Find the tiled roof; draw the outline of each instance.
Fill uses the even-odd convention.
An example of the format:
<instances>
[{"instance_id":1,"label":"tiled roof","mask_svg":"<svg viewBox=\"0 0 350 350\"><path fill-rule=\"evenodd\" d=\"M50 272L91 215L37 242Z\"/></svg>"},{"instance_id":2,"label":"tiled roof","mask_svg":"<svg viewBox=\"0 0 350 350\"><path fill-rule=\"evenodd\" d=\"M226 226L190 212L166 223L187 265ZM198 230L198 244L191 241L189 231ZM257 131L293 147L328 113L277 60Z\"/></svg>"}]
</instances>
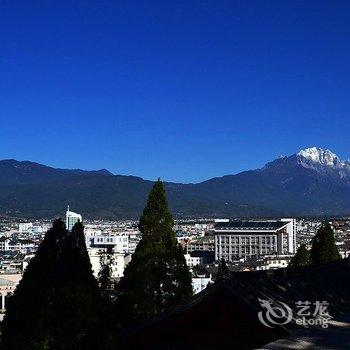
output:
<instances>
[{"instance_id":1,"label":"tiled roof","mask_svg":"<svg viewBox=\"0 0 350 350\"><path fill-rule=\"evenodd\" d=\"M252 231L256 230L277 230L288 224L288 222L276 221L232 221L228 222L221 222L216 224L215 226L215 230L248 230Z\"/></svg>"},{"instance_id":2,"label":"tiled roof","mask_svg":"<svg viewBox=\"0 0 350 350\"><path fill-rule=\"evenodd\" d=\"M282 269L262 271L244 272L237 272L233 273L231 278L222 283L217 283L197 294L193 296L191 300L185 303L180 304L169 312L163 314L153 320L149 320L129 330L129 334L136 334L146 328L157 328L157 325L173 317L177 317L193 307L200 304L206 300L211 296L220 295L220 291L227 291L232 296L232 300L240 300L251 307L252 312L257 314L261 309L259 299L270 300L284 303L292 308L293 314L292 322L281 327L289 333L293 333L301 328L295 324L296 312L295 304L299 301L329 301L329 315L338 317L342 315L350 314L350 258L342 260L322 265L302 267L295 269ZM216 300L214 297L210 300Z\"/></svg>"}]
</instances>

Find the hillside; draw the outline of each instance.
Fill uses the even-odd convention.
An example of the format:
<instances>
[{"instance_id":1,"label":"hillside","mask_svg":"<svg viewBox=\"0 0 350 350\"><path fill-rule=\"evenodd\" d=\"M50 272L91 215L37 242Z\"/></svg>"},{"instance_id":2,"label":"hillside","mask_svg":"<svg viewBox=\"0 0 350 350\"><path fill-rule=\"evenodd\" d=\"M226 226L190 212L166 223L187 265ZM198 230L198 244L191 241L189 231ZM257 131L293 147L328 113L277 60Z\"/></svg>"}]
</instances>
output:
<instances>
[{"instance_id":1,"label":"hillside","mask_svg":"<svg viewBox=\"0 0 350 350\"><path fill-rule=\"evenodd\" d=\"M350 215L350 166L348 161L343 161L332 152L314 147L290 156L277 159L269 163L263 168L211 179L198 184L165 183L170 205L175 217L270 216L293 215L310 215L314 216L335 215ZM67 204L88 218L108 218L112 219L137 218L143 209L148 192L153 182L133 176L114 175L105 169L93 171L58 169L27 161L3 160L0 164L0 215L37 218L41 217L50 218L63 213Z\"/></svg>"}]
</instances>

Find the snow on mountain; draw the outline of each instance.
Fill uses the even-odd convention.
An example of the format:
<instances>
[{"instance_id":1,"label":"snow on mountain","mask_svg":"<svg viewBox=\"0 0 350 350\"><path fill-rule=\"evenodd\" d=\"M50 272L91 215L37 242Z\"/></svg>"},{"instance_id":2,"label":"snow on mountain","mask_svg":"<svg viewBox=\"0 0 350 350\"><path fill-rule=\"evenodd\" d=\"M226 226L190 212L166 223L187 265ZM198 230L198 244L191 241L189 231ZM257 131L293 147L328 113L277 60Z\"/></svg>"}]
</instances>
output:
<instances>
[{"instance_id":1,"label":"snow on mountain","mask_svg":"<svg viewBox=\"0 0 350 350\"><path fill-rule=\"evenodd\" d=\"M318 168L323 166L326 167L336 169L350 170L350 166L349 161L345 161L341 160L338 156L328 149L324 150L318 147L311 147L313 148L308 148L300 151L297 155L300 164L305 167L310 168Z\"/></svg>"},{"instance_id":2,"label":"snow on mountain","mask_svg":"<svg viewBox=\"0 0 350 350\"><path fill-rule=\"evenodd\" d=\"M315 163L318 163L324 165L331 166L335 166L344 165L345 163L335 154L329 150L324 150L320 148L316 147L311 147L313 148L308 148L300 151L297 156L310 160Z\"/></svg>"}]
</instances>

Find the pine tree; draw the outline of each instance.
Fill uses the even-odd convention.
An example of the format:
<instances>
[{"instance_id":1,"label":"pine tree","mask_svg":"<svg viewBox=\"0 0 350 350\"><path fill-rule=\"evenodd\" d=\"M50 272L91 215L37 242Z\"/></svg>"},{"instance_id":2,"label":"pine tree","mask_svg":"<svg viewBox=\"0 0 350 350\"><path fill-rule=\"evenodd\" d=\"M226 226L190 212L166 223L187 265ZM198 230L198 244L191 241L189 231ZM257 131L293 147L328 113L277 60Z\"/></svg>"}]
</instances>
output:
<instances>
[{"instance_id":1,"label":"pine tree","mask_svg":"<svg viewBox=\"0 0 350 350\"><path fill-rule=\"evenodd\" d=\"M184 253L177 241L173 229L173 220L169 211L164 188L162 182L158 180L149 194L147 203L139 222L139 227L142 237L133 255L131 261L126 268L123 277L117 287L117 299L119 315L123 317L122 321L125 327L134 323L154 316L168 310L176 304L190 297L192 293L191 276L185 260Z\"/></svg>"},{"instance_id":2,"label":"pine tree","mask_svg":"<svg viewBox=\"0 0 350 350\"><path fill-rule=\"evenodd\" d=\"M327 263L328 262L341 259L338 249L335 243L334 233L329 223L325 222L318 231L313 240L311 252L311 260L313 264Z\"/></svg>"},{"instance_id":3,"label":"pine tree","mask_svg":"<svg viewBox=\"0 0 350 350\"><path fill-rule=\"evenodd\" d=\"M216 277L215 282L219 282L224 281L230 278L231 277L231 273L228 267L224 258L222 258L219 263L218 267L218 271Z\"/></svg>"},{"instance_id":4,"label":"pine tree","mask_svg":"<svg viewBox=\"0 0 350 350\"><path fill-rule=\"evenodd\" d=\"M55 282L56 276L55 271L59 258L59 247L66 232L63 222L57 219L54 223L52 228L47 232L43 241L39 247L37 252L30 262L13 296L9 299L6 312L2 326L1 348L6 349L48 349L51 341L51 330L46 320L53 318L53 312L50 306L52 299L50 292Z\"/></svg>"},{"instance_id":5,"label":"pine tree","mask_svg":"<svg viewBox=\"0 0 350 350\"><path fill-rule=\"evenodd\" d=\"M292 268L302 266L307 266L311 264L310 253L307 249L305 244L301 244L293 258L291 260L288 266L288 267Z\"/></svg>"},{"instance_id":6,"label":"pine tree","mask_svg":"<svg viewBox=\"0 0 350 350\"><path fill-rule=\"evenodd\" d=\"M100 261L100 270L98 275L98 279L100 291L103 297L110 297L113 290L112 271L113 257L112 253L113 254L111 249L108 249L108 251L101 254Z\"/></svg>"},{"instance_id":7,"label":"pine tree","mask_svg":"<svg viewBox=\"0 0 350 350\"><path fill-rule=\"evenodd\" d=\"M84 234L84 229L82 223L77 223L63 241L63 245L57 270L59 285L54 286L54 290L55 298L52 306L55 317L54 323L56 326L53 335L55 342L54 347L58 344L61 349L65 348L83 349L95 347L104 348L106 345L105 341L110 341L107 330L102 328L100 322L106 315L106 310L100 294L97 281L93 275L90 260L87 252Z\"/></svg>"},{"instance_id":8,"label":"pine tree","mask_svg":"<svg viewBox=\"0 0 350 350\"><path fill-rule=\"evenodd\" d=\"M112 342L111 337L106 334L107 330L99 328L101 318L105 316L104 311L105 309L100 296L97 283L92 273L91 266L86 249L82 223L76 224L71 233L68 233L62 220L56 220L52 228L48 231L35 256L30 262L14 294L10 299L3 323L1 343L3 349L32 349L88 349L93 347L102 348L107 347L106 342ZM95 332L102 337L96 337Z\"/></svg>"}]
</instances>

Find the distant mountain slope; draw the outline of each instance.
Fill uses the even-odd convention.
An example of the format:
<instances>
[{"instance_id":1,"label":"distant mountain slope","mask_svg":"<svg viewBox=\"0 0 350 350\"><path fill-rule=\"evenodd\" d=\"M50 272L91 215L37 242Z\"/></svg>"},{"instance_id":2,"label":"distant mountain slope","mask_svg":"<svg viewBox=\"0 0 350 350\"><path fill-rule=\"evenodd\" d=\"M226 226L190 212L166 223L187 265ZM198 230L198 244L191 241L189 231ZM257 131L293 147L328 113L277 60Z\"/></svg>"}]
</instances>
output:
<instances>
[{"instance_id":1,"label":"distant mountain slope","mask_svg":"<svg viewBox=\"0 0 350 350\"><path fill-rule=\"evenodd\" d=\"M110 175L114 175L105 169L94 171L86 171L78 169L58 169L28 161L19 161L12 159L0 161L0 185L47 184L68 179L75 175L93 175L97 174Z\"/></svg>"},{"instance_id":2,"label":"distant mountain slope","mask_svg":"<svg viewBox=\"0 0 350 350\"><path fill-rule=\"evenodd\" d=\"M130 218L137 218L141 213L146 202L147 195L152 186L152 182L133 176L114 175L105 170L92 171L57 169L26 161L20 162L13 160L0 161L0 215L4 215L37 218L44 217L50 218L63 213L67 204L87 217L92 218L109 218L113 219ZM211 215L229 214L235 212L240 215L249 215L253 212L260 216L268 213L262 208L249 208L230 205L213 200L209 201L194 197L187 193L186 189L187 185L167 183L166 185L169 198L175 216L182 217L193 217Z\"/></svg>"},{"instance_id":3,"label":"distant mountain slope","mask_svg":"<svg viewBox=\"0 0 350 350\"><path fill-rule=\"evenodd\" d=\"M350 215L350 162L339 159L333 152L314 147L302 151L294 155L277 159L269 163L263 168L211 179L198 184L183 184L169 183L165 184L172 210L176 217L229 216L331 215ZM5 160L0 162L0 215L6 215L26 217L45 217L50 218L63 213L67 204L86 217L95 218L138 218L146 201L147 194L153 183L134 176L114 175L106 170L92 171L57 169L26 161Z\"/></svg>"},{"instance_id":4,"label":"distant mountain slope","mask_svg":"<svg viewBox=\"0 0 350 350\"><path fill-rule=\"evenodd\" d=\"M212 179L199 184L200 192L215 193L216 198L229 199L238 204L246 204L268 208L290 215L343 215L350 214L350 169L349 162L341 160L331 152L314 147L302 151L295 155L278 159L268 164L261 169ZM318 153L317 159L312 157Z\"/></svg>"}]
</instances>

